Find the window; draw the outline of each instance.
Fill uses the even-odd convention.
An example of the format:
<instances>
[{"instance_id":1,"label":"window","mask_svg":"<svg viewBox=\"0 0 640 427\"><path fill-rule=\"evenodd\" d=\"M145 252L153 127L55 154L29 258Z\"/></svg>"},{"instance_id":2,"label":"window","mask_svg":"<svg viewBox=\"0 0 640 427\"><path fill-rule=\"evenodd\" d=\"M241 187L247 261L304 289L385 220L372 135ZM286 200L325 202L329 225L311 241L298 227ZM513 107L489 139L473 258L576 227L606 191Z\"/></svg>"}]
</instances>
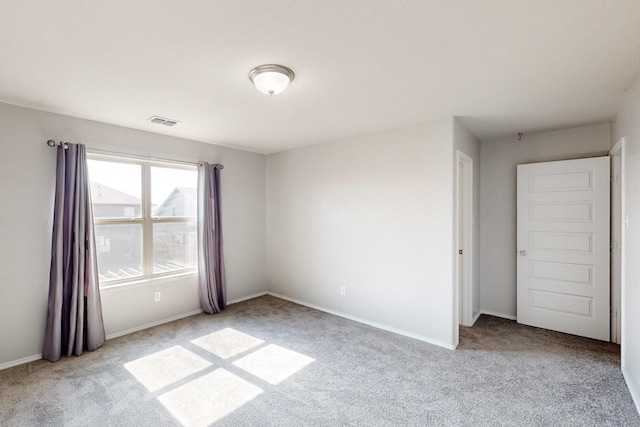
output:
<instances>
[{"instance_id":1,"label":"window","mask_svg":"<svg viewBox=\"0 0 640 427\"><path fill-rule=\"evenodd\" d=\"M197 170L195 166L185 166L157 162L118 158L92 154L87 157L94 219L99 278L101 285L148 277L159 276L194 270L197 265Z\"/></svg>"}]
</instances>

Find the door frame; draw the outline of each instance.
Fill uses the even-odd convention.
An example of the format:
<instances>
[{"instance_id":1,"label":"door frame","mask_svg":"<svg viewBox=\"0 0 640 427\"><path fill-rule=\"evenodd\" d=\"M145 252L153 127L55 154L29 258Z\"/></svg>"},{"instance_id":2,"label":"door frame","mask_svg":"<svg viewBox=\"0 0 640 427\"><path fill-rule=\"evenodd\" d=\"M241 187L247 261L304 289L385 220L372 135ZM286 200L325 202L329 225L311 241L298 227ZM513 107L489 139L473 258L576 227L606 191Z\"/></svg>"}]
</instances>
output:
<instances>
[{"instance_id":1,"label":"door frame","mask_svg":"<svg viewBox=\"0 0 640 427\"><path fill-rule=\"evenodd\" d=\"M628 225L625 200L625 157L626 147L625 138L621 137L616 143L609 152L612 163L615 157L619 157L620 161L617 177L612 176L611 185L611 211L614 212L614 206L617 207L619 214L619 229L615 229L611 226L611 237L612 245L615 244L619 245L620 258L619 261L619 282L615 282L611 279L611 341L615 343L620 344L624 341L622 325L621 326L622 310L622 301L624 300L625 284L625 254L626 240L625 236ZM611 270L617 267L611 262Z\"/></svg>"},{"instance_id":2,"label":"door frame","mask_svg":"<svg viewBox=\"0 0 640 427\"><path fill-rule=\"evenodd\" d=\"M455 240L456 246L455 263L456 291L455 306L456 321L458 325L473 326L473 215L473 159L462 151L456 149L456 199ZM460 248L463 252L463 256L458 255Z\"/></svg>"}]
</instances>

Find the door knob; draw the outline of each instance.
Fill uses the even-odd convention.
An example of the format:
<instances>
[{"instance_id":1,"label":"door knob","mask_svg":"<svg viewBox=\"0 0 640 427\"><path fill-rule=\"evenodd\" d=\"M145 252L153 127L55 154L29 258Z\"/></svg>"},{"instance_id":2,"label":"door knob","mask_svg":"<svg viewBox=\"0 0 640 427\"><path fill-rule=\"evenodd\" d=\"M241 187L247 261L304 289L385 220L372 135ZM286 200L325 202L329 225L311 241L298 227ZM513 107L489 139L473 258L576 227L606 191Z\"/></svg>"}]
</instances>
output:
<instances>
[{"instance_id":1,"label":"door knob","mask_svg":"<svg viewBox=\"0 0 640 427\"><path fill-rule=\"evenodd\" d=\"M523 256L527 256L528 253L527 250L520 250L519 253L519 255Z\"/></svg>"}]
</instances>

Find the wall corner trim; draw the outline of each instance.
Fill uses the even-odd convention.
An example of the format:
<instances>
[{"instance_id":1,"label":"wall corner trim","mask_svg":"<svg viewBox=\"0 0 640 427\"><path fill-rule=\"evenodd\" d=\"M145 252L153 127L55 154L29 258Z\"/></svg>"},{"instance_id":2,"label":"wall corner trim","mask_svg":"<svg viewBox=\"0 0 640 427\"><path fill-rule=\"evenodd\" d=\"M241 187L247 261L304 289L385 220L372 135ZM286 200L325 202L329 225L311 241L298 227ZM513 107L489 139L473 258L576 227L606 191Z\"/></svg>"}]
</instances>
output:
<instances>
[{"instance_id":1,"label":"wall corner trim","mask_svg":"<svg viewBox=\"0 0 640 427\"><path fill-rule=\"evenodd\" d=\"M631 377L628 373L624 366L621 369L624 378L631 395L633 401L637 410L640 414L640 389L631 381Z\"/></svg>"},{"instance_id":2,"label":"wall corner trim","mask_svg":"<svg viewBox=\"0 0 640 427\"><path fill-rule=\"evenodd\" d=\"M471 328L483 313L482 311L479 311L473 316L472 321L470 326Z\"/></svg>"}]
</instances>

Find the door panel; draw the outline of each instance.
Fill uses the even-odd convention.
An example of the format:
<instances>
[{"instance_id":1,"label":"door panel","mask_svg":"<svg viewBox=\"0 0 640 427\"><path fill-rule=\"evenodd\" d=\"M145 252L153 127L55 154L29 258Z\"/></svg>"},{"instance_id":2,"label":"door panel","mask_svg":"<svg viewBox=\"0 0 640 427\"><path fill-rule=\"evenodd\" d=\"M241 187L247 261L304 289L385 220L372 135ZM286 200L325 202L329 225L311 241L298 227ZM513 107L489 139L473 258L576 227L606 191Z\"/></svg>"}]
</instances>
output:
<instances>
[{"instance_id":1,"label":"door panel","mask_svg":"<svg viewBox=\"0 0 640 427\"><path fill-rule=\"evenodd\" d=\"M593 254L593 233L547 232L538 231L529 233L530 238L529 243L532 249L537 249L555 251L566 254L578 253L581 254Z\"/></svg>"},{"instance_id":2,"label":"door panel","mask_svg":"<svg viewBox=\"0 0 640 427\"><path fill-rule=\"evenodd\" d=\"M518 231L517 283L518 323L609 341L609 157L518 165L517 223Z\"/></svg>"},{"instance_id":3,"label":"door panel","mask_svg":"<svg viewBox=\"0 0 640 427\"><path fill-rule=\"evenodd\" d=\"M592 307L593 299L591 298L559 293L534 290L530 290L530 305L536 308L576 315L592 317Z\"/></svg>"}]
</instances>

